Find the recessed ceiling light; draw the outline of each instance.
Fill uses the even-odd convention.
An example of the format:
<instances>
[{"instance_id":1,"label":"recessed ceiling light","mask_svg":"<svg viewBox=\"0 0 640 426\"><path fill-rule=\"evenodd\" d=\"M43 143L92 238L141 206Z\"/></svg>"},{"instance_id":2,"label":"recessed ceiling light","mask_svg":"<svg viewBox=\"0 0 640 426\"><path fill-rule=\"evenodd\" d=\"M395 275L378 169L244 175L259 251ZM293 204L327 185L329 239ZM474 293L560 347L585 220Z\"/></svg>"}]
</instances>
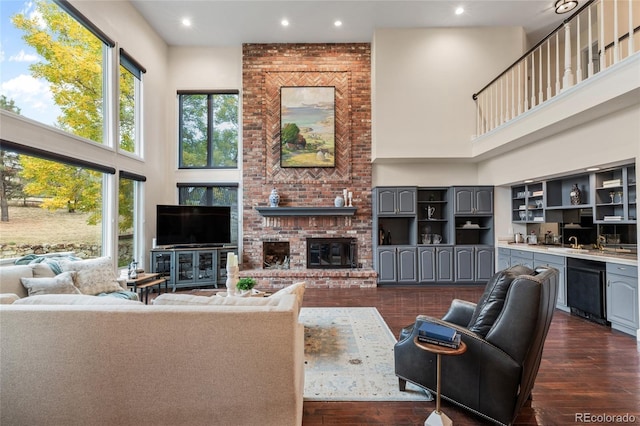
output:
<instances>
[{"instance_id":1,"label":"recessed ceiling light","mask_svg":"<svg viewBox=\"0 0 640 426\"><path fill-rule=\"evenodd\" d=\"M182 18L181 22L183 26L188 27L189 27L193 24L192 23L190 19L185 17L186 18Z\"/></svg>"},{"instance_id":2,"label":"recessed ceiling light","mask_svg":"<svg viewBox=\"0 0 640 426\"><path fill-rule=\"evenodd\" d=\"M281 24L284 28L285 27L289 26L289 21L287 19L283 19L281 20Z\"/></svg>"},{"instance_id":3,"label":"recessed ceiling light","mask_svg":"<svg viewBox=\"0 0 640 426\"><path fill-rule=\"evenodd\" d=\"M456 15L460 15L464 13L464 8L460 6L455 9L455 13Z\"/></svg>"},{"instance_id":4,"label":"recessed ceiling light","mask_svg":"<svg viewBox=\"0 0 640 426\"><path fill-rule=\"evenodd\" d=\"M338 20L337 19L334 23L335 28L336 27L338 27L342 26L342 21Z\"/></svg>"},{"instance_id":5,"label":"recessed ceiling light","mask_svg":"<svg viewBox=\"0 0 640 426\"><path fill-rule=\"evenodd\" d=\"M590 172L592 171L596 171L600 170L600 167L592 167L588 168L585 170Z\"/></svg>"},{"instance_id":6,"label":"recessed ceiling light","mask_svg":"<svg viewBox=\"0 0 640 426\"><path fill-rule=\"evenodd\" d=\"M524 180L524 183L531 183L534 181L530 179L526 179L528 180Z\"/></svg>"}]
</instances>

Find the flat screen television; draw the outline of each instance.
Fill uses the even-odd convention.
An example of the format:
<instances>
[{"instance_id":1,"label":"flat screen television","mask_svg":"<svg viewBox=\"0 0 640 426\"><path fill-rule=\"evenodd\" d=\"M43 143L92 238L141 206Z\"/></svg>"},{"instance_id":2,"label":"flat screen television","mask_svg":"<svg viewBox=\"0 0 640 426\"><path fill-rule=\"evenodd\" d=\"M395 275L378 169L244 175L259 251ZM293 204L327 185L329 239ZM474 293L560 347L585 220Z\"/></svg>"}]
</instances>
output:
<instances>
[{"instance_id":1,"label":"flat screen television","mask_svg":"<svg viewBox=\"0 0 640 426\"><path fill-rule=\"evenodd\" d=\"M159 205L158 205L157 206L156 237L157 246L199 246L227 244L231 242L231 218L230 207L216 206Z\"/></svg>"}]
</instances>

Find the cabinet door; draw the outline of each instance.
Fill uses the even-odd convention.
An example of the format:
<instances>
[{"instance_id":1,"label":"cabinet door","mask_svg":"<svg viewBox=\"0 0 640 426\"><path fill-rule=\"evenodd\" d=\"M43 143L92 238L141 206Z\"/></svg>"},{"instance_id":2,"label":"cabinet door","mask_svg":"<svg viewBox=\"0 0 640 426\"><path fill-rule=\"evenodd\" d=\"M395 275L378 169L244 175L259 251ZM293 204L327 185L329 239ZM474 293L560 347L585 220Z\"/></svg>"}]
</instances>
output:
<instances>
[{"instance_id":1,"label":"cabinet door","mask_svg":"<svg viewBox=\"0 0 640 426\"><path fill-rule=\"evenodd\" d=\"M160 251L152 251L150 264L152 273L158 273L165 277L169 280L169 283L173 283L173 253L169 251L164 252Z\"/></svg>"},{"instance_id":2,"label":"cabinet door","mask_svg":"<svg viewBox=\"0 0 640 426\"><path fill-rule=\"evenodd\" d=\"M436 262L437 282L454 282L454 268L453 247L438 247L436 250Z\"/></svg>"},{"instance_id":3,"label":"cabinet door","mask_svg":"<svg viewBox=\"0 0 640 426\"><path fill-rule=\"evenodd\" d=\"M499 248L498 251L497 270L500 271L506 269L508 269L511 265L511 249Z\"/></svg>"},{"instance_id":4,"label":"cabinet door","mask_svg":"<svg viewBox=\"0 0 640 426\"><path fill-rule=\"evenodd\" d=\"M397 190L394 188L382 188L378 190L378 199L377 214L396 214L397 196Z\"/></svg>"},{"instance_id":5,"label":"cabinet door","mask_svg":"<svg viewBox=\"0 0 640 426\"><path fill-rule=\"evenodd\" d=\"M402 214L416 214L416 190L413 188L399 188L397 191L397 213Z\"/></svg>"},{"instance_id":6,"label":"cabinet door","mask_svg":"<svg viewBox=\"0 0 640 426\"><path fill-rule=\"evenodd\" d=\"M493 276L494 272L494 247L475 247L475 275L474 280L478 282L486 282Z\"/></svg>"},{"instance_id":7,"label":"cabinet door","mask_svg":"<svg viewBox=\"0 0 640 426\"><path fill-rule=\"evenodd\" d=\"M216 284L216 274L217 252L213 251L199 251L195 253L197 259L196 270L196 282L200 282L212 284Z\"/></svg>"},{"instance_id":8,"label":"cabinet door","mask_svg":"<svg viewBox=\"0 0 640 426\"><path fill-rule=\"evenodd\" d=\"M462 215L468 215L473 214L474 206L474 193L473 188L469 187L459 187L454 189L454 197L455 203L454 210L455 214Z\"/></svg>"},{"instance_id":9,"label":"cabinet door","mask_svg":"<svg viewBox=\"0 0 640 426\"><path fill-rule=\"evenodd\" d=\"M417 282L417 264L416 266L417 250L415 247L400 247L397 252L398 260L398 282L409 283L413 283Z\"/></svg>"},{"instance_id":10,"label":"cabinet door","mask_svg":"<svg viewBox=\"0 0 640 426\"><path fill-rule=\"evenodd\" d=\"M176 252L176 264L175 268L176 274L176 284L180 284L193 283L195 279L194 273L195 269L194 260L194 252L190 251L186 251L182 252Z\"/></svg>"},{"instance_id":11,"label":"cabinet door","mask_svg":"<svg viewBox=\"0 0 640 426\"><path fill-rule=\"evenodd\" d=\"M377 248L378 268L378 282L384 283L397 282L396 257L396 252L395 248Z\"/></svg>"},{"instance_id":12,"label":"cabinet door","mask_svg":"<svg viewBox=\"0 0 640 426\"><path fill-rule=\"evenodd\" d=\"M419 282L436 282L436 249L433 247L421 247L418 252L419 264Z\"/></svg>"},{"instance_id":13,"label":"cabinet door","mask_svg":"<svg viewBox=\"0 0 640 426\"><path fill-rule=\"evenodd\" d=\"M635 331L638 327L638 282L637 278L607 273L607 280L606 298L607 308L607 320L614 324L619 324L630 328Z\"/></svg>"},{"instance_id":14,"label":"cabinet door","mask_svg":"<svg viewBox=\"0 0 640 426\"><path fill-rule=\"evenodd\" d=\"M455 247L455 275L456 281L474 281L474 259L475 259L473 247Z\"/></svg>"},{"instance_id":15,"label":"cabinet door","mask_svg":"<svg viewBox=\"0 0 640 426\"><path fill-rule=\"evenodd\" d=\"M493 188L476 188L474 192L474 202L475 200L474 213L477 214L493 214Z\"/></svg>"}]
</instances>

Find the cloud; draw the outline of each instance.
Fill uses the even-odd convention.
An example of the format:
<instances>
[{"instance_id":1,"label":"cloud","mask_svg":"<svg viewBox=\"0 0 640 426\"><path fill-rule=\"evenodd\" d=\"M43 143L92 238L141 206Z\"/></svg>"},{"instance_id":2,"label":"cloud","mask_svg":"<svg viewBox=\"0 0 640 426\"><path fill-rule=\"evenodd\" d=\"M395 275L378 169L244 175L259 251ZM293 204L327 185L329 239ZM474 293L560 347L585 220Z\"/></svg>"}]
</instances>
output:
<instances>
[{"instance_id":1,"label":"cloud","mask_svg":"<svg viewBox=\"0 0 640 426\"><path fill-rule=\"evenodd\" d=\"M35 62L39 60L39 56L35 54L28 54L22 49L17 55L13 55L9 57L9 61L20 62Z\"/></svg>"},{"instance_id":2,"label":"cloud","mask_svg":"<svg viewBox=\"0 0 640 426\"><path fill-rule=\"evenodd\" d=\"M59 112L59 108L54 104L50 90L49 83L42 79L38 79L26 74L22 74L3 83L0 86L0 93L6 96L7 99L14 100L17 107L21 109L23 115L47 124L52 124L55 120L55 113Z\"/></svg>"}]
</instances>

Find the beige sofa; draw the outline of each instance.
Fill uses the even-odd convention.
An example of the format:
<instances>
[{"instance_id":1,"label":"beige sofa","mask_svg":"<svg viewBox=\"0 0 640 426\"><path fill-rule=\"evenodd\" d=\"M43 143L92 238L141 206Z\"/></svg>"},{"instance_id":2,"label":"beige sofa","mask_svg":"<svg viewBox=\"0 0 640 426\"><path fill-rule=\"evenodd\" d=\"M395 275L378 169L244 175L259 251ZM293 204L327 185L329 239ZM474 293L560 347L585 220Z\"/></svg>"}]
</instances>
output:
<instances>
[{"instance_id":1,"label":"beige sofa","mask_svg":"<svg viewBox=\"0 0 640 426\"><path fill-rule=\"evenodd\" d=\"M173 294L159 296L164 304L150 305L115 298L78 295L48 295L27 297L37 304L0 304L0 424L171 425L300 425L302 420L304 327L298 322L300 295L282 293L273 298L233 298L201 299ZM16 272L0 268L0 292L6 293ZM59 298L72 303L55 304ZM90 300L97 304L84 304L82 300Z\"/></svg>"}]
</instances>

